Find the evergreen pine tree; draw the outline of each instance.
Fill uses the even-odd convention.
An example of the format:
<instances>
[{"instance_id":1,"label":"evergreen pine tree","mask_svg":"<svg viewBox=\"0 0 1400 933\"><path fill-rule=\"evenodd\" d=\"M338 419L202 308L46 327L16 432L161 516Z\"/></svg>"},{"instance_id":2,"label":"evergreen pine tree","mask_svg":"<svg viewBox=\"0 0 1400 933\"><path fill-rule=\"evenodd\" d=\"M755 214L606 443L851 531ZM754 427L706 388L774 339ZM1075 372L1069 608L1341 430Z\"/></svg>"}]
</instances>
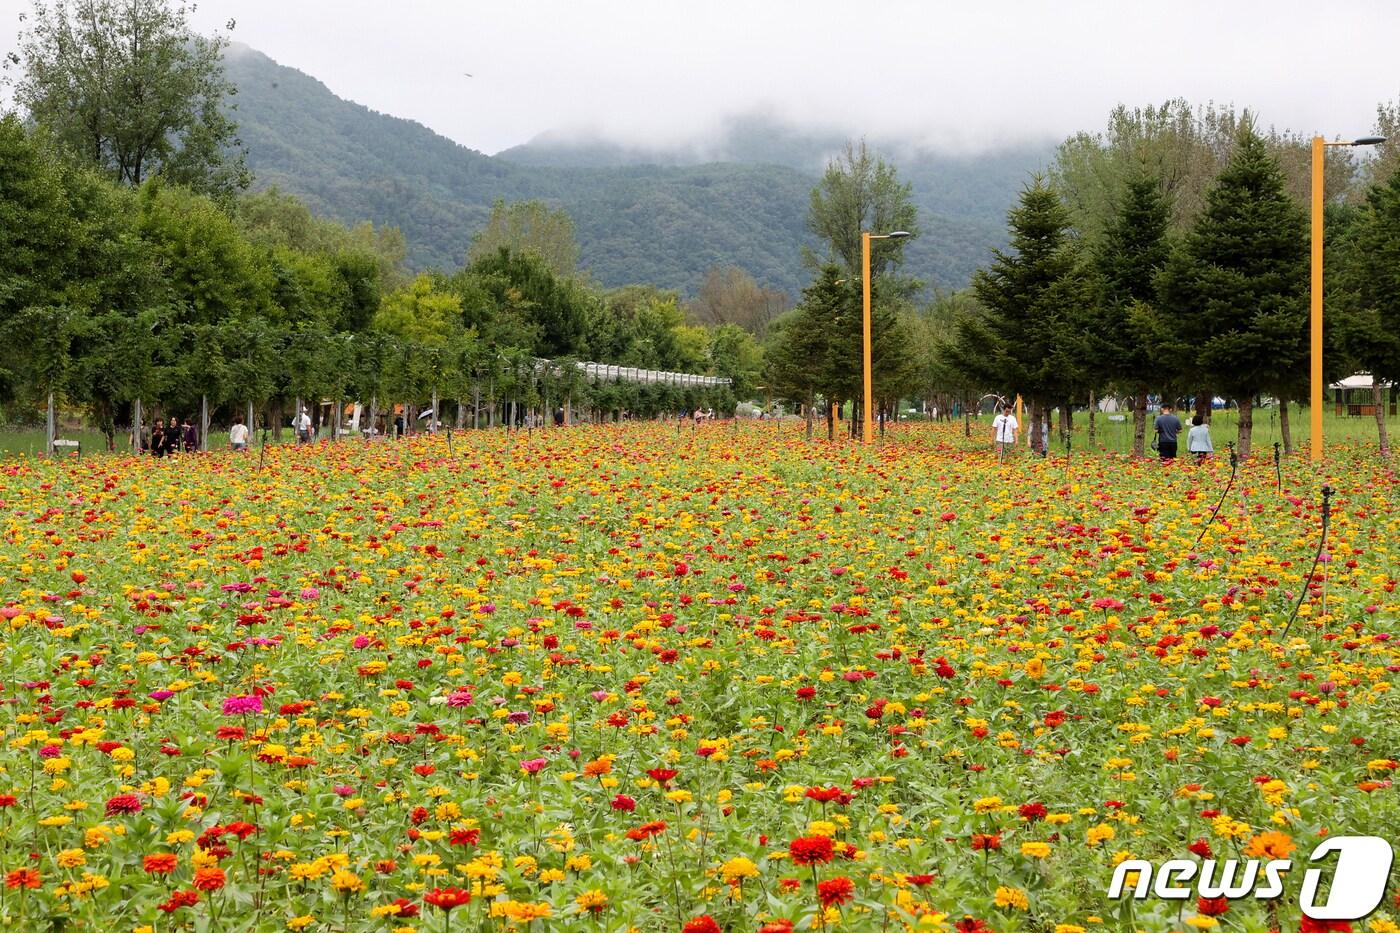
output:
<instances>
[{"instance_id":1,"label":"evergreen pine tree","mask_svg":"<svg viewBox=\"0 0 1400 933\"><path fill-rule=\"evenodd\" d=\"M1011 252L995 251L992 265L976 273L972 287L983 312L959 320L955 339L946 350L956 368L982 384L1021 394L1031 402L1031 443L1042 453L1040 431L1034 430L1052 407L1074 397L1091 380L1091 321L1096 299L1096 279L1070 235L1069 215L1057 194L1039 178L1023 190L1019 204L1008 212Z\"/></svg>"},{"instance_id":2,"label":"evergreen pine tree","mask_svg":"<svg viewBox=\"0 0 1400 933\"><path fill-rule=\"evenodd\" d=\"M1155 309L1155 279L1171 253L1167 235L1171 208L1158 179L1143 171L1128 178L1119 210L1112 218L1094 255L1102 289L1097 328L1093 329L1094 356L1108 381L1132 395L1134 427L1133 456L1144 455L1148 393L1151 388L1163 389L1177 378L1168 368L1175 357L1162 351L1163 336L1167 331Z\"/></svg>"},{"instance_id":3,"label":"evergreen pine tree","mask_svg":"<svg viewBox=\"0 0 1400 933\"><path fill-rule=\"evenodd\" d=\"M1251 451L1254 395L1294 376L1308 361L1307 310L1307 225L1304 213L1285 192L1283 173L1262 139L1247 124L1240 132L1234 154L1209 191L1206 208L1194 224L1183 245L1174 252L1159 280L1161 308L1172 316L1191 347L1182 359L1193 384L1219 387L1239 404L1238 453L1247 458Z\"/></svg>"},{"instance_id":4,"label":"evergreen pine tree","mask_svg":"<svg viewBox=\"0 0 1400 933\"><path fill-rule=\"evenodd\" d=\"M1328 280L1337 284L1328 290L1330 320L1336 321L1343 357L1350 367L1373 374L1373 400L1382 457L1390 455L1382 383L1400 383L1400 171L1384 183L1370 187L1366 201L1331 255L1338 259L1339 273Z\"/></svg>"}]
</instances>

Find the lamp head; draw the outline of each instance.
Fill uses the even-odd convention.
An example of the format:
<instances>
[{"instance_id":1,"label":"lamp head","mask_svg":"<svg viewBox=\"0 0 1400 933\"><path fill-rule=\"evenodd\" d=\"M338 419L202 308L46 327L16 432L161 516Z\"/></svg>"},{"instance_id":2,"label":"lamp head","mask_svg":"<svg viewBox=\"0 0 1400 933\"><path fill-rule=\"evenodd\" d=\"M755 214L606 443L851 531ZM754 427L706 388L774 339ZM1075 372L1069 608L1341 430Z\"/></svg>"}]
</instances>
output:
<instances>
[{"instance_id":1,"label":"lamp head","mask_svg":"<svg viewBox=\"0 0 1400 933\"><path fill-rule=\"evenodd\" d=\"M1386 137L1373 136L1359 138L1353 141L1350 145L1357 146L1369 146L1381 144L1387 141Z\"/></svg>"},{"instance_id":2,"label":"lamp head","mask_svg":"<svg viewBox=\"0 0 1400 933\"><path fill-rule=\"evenodd\" d=\"M910 237L910 233L906 231L894 231L886 235L888 239L900 239Z\"/></svg>"}]
</instances>

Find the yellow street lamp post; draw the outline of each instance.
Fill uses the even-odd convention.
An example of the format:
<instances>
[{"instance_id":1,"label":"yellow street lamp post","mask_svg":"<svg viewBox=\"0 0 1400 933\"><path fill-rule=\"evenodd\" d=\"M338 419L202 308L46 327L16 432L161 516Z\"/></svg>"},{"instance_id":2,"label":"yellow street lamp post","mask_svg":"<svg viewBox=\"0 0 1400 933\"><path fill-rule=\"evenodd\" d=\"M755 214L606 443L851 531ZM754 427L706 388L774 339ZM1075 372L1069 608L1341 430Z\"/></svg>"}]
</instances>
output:
<instances>
[{"instance_id":1,"label":"yellow street lamp post","mask_svg":"<svg viewBox=\"0 0 1400 933\"><path fill-rule=\"evenodd\" d=\"M1324 450L1323 425L1323 255L1324 233L1324 151L1326 147L1341 146L1369 146L1386 142L1385 137L1365 137L1350 141L1327 142L1322 136L1315 136L1312 141L1311 190L1311 370L1310 378L1311 460L1316 463L1322 461Z\"/></svg>"},{"instance_id":2,"label":"yellow street lamp post","mask_svg":"<svg viewBox=\"0 0 1400 933\"><path fill-rule=\"evenodd\" d=\"M862 261L863 315L863 377L864 391L863 414L863 442L868 445L873 441L872 408L872 352L871 319L872 313L871 290L871 241L875 239L902 239L911 235L906 231L894 231L888 234L873 234L868 231L862 231Z\"/></svg>"}]
</instances>

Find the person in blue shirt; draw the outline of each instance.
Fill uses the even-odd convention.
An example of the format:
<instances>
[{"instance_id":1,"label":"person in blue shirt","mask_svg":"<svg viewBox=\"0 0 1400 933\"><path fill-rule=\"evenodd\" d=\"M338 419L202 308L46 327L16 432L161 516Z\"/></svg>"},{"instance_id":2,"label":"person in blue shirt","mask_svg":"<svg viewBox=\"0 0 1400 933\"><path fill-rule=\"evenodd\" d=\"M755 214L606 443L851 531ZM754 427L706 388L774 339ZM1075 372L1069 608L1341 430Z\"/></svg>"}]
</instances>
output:
<instances>
[{"instance_id":1,"label":"person in blue shirt","mask_svg":"<svg viewBox=\"0 0 1400 933\"><path fill-rule=\"evenodd\" d=\"M1161 412L1154 421L1154 427L1157 437L1157 449L1162 460L1176 459L1178 448L1178 436L1182 429L1182 424L1179 418L1175 415L1171 404L1163 403Z\"/></svg>"}]
</instances>

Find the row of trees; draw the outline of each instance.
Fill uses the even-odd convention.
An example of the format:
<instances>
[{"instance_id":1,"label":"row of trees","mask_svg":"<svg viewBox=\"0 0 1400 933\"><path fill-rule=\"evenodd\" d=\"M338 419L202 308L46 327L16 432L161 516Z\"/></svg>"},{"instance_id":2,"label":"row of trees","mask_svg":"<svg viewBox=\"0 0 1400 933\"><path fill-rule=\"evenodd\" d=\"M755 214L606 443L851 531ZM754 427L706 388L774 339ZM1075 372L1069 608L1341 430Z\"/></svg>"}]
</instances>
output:
<instances>
[{"instance_id":1,"label":"row of trees","mask_svg":"<svg viewBox=\"0 0 1400 933\"><path fill-rule=\"evenodd\" d=\"M1277 399L1284 445L1291 450L1289 404L1307 395L1309 257L1307 140L1290 133L1257 133L1252 117L1217 108L1193 110L1177 100L1159 108L1114 111L1106 135L1078 134L1063 144L1051 175L1032 179L1008 215L1009 244L975 275L970 289L917 303L918 282L900 276L898 249L875 255L874 396L884 410L906 396L969 404L985 394L1026 397L1033 445L1042 445L1054 409L1066 437L1073 411L1108 393L1133 400L1135 454L1144 452L1149 395L1195 398L1204 414L1217 394L1239 404L1238 451L1249 456L1256 398ZM835 161L812 198L811 225L831 249L796 309L775 321L768 344L766 377L776 393L812 408L861 398L860 270L851 247L862 229L882 231L913 224L908 194L889 167L860 148ZM1390 143L1370 162L1357 161L1346 149L1328 150L1326 375L1329 381L1360 370L1375 374L1378 433L1383 456L1390 452L1379 385L1400 375L1400 147ZM1380 131L1397 130L1397 107L1380 107Z\"/></svg>"},{"instance_id":2,"label":"row of trees","mask_svg":"<svg viewBox=\"0 0 1400 933\"><path fill-rule=\"evenodd\" d=\"M750 391L759 368L759 348L746 329L722 316L755 301L742 288L712 289L710 327L691 324L677 295L641 285L603 293L580 274L571 218L539 202L498 203L457 269L408 275L402 234L365 223L351 229L317 218L299 201L274 190L251 195L235 123L234 89L224 75L225 36L200 37L187 26L187 8L161 0L76 0L71 4L36 4L4 76L24 114L0 117L0 377L0 402L12 420L56 403L82 407L115 444L116 427L171 408L184 414L224 406L228 415L260 408L278 432L296 401L357 398L372 405L388 398L414 405L443 396L471 403L473 423L484 402L489 423L519 410L560 404L644 413L726 403L724 396L659 386L586 385L572 362L579 360L726 376L739 394Z\"/></svg>"},{"instance_id":3,"label":"row of trees","mask_svg":"<svg viewBox=\"0 0 1400 933\"><path fill-rule=\"evenodd\" d=\"M316 218L297 200L274 191L216 199L156 176L137 187L118 184L11 116L0 121L0 325L8 339L0 356L0 389L11 416L37 410L51 396L60 405L81 406L114 444L117 427L149 416L222 407L229 416L256 406L276 429L291 415L294 399L407 400L417 405L436 395L496 410L506 405L591 407L647 412L725 402L657 386L643 390L586 385L569 361L587 359L641 367L729 376L739 393L750 391L760 364L757 343L737 325L691 326L676 295L642 286L601 293L574 277L557 275L526 238L497 245L457 271L407 275L401 236L366 224L350 229ZM501 228L516 210L537 214L539 205L498 205Z\"/></svg>"}]
</instances>

